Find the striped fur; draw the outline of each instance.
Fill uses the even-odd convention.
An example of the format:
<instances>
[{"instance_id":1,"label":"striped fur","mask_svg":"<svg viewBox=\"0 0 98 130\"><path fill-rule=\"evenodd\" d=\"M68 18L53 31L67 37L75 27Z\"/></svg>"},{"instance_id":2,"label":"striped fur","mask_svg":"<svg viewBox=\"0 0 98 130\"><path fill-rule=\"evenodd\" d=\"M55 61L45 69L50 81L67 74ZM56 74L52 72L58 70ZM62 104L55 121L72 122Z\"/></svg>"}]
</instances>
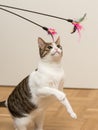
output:
<instances>
[{"instance_id":1,"label":"striped fur","mask_svg":"<svg viewBox=\"0 0 98 130\"><path fill-rule=\"evenodd\" d=\"M37 107L35 104L31 103L30 98L31 100L31 95L30 90L28 84L28 78L30 77L26 77L23 81L19 83L11 94L8 99L8 108L11 114L15 117L25 117L25 114L30 114L31 111L36 109Z\"/></svg>"},{"instance_id":2,"label":"striped fur","mask_svg":"<svg viewBox=\"0 0 98 130\"><path fill-rule=\"evenodd\" d=\"M52 43L46 43L44 47L45 48L39 48L40 57L42 58L46 56L47 54L48 56L48 54L50 51L51 50L47 47L52 46Z\"/></svg>"},{"instance_id":3,"label":"striped fur","mask_svg":"<svg viewBox=\"0 0 98 130\"><path fill-rule=\"evenodd\" d=\"M2 101L1 103L0 101L0 107L6 107L6 101Z\"/></svg>"}]
</instances>

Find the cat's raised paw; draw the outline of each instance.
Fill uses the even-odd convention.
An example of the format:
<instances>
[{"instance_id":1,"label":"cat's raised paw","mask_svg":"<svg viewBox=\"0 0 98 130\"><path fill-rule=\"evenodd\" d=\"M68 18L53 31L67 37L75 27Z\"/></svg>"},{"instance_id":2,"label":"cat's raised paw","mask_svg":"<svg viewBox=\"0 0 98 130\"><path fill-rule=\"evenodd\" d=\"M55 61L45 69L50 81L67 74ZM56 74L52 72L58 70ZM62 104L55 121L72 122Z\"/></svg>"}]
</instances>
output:
<instances>
[{"instance_id":1,"label":"cat's raised paw","mask_svg":"<svg viewBox=\"0 0 98 130\"><path fill-rule=\"evenodd\" d=\"M60 101L63 102L64 102L65 98L65 94L61 92L61 93L57 95L59 96L57 96Z\"/></svg>"},{"instance_id":2,"label":"cat's raised paw","mask_svg":"<svg viewBox=\"0 0 98 130\"><path fill-rule=\"evenodd\" d=\"M76 113L72 112L74 113L71 113L70 115L73 119L77 119L77 117Z\"/></svg>"}]
</instances>

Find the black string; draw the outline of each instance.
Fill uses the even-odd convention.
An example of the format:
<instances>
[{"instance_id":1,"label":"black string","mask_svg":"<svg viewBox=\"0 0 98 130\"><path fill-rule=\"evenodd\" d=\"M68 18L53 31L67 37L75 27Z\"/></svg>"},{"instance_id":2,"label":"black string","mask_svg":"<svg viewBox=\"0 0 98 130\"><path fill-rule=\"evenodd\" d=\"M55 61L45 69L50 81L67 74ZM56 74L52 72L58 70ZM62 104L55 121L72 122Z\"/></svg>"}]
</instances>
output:
<instances>
[{"instance_id":1,"label":"black string","mask_svg":"<svg viewBox=\"0 0 98 130\"><path fill-rule=\"evenodd\" d=\"M2 10L8 12L21 18L27 21L36 25L40 27L44 30L48 32L48 28L41 25L33 21L31 21L31 20L24 17L18 14L8 10L3 8L0 8Z\"/></svg>"},{"instance_id":2,"label":"black string","mask_svg":"<svg viewBox=\"0 0 98 130\"><path fill-rule=\"evenodd\" d=\"M44 30L47 31L48 34L50 34L54 42L54 40L53 36L48 30L48 28L41 25L33 21L31 21L31 20L24 17L18 14L8 10L0 7L0 9L7 12L19 17L31 23L35 24L35 25L40 27Z\"/></svg>"},{"instance_id":3,"label":"black string","mask_svg":"<svg viewBox=\"0 0 98 130\"><path fill-rule=\"evenodd\" d=\"M4 5L0 5L0 6L9 8L19 10L28 12L42 15L55 18L67 21L68 22L72 23L74 21L71 19L67 19L56 16L43 13L37 12L38 11L33 11L25 9L15 7Z\"/></svg>"},{"instance_id":4,"label":"black string","mask_svg":"<svg viewBox=\"0 0 98 130\"><path fill-rule=\"evenodd\" d=\"M33 11L25 9L14 7L0 4L1 7L0 8L2 10L8 12L21 18L31 23L35 24L35 25L40 27L44 30L48 32L47 33L51 35L52 39L54 39L53 36L53 35L51 32L50 33L48 28L41 25L33 21L31 21L31 20L24 17L18 14L13 12L6 9L3 9L6 7L7 8L19 10L23 11L37 14L46 16L59 19L64 20L73 24L73 22L77 22L72 19L67 19L60 17L56 16L43 13L37 12L38 11ZM73 32L71 34L75 32L77 29L76 25L75 27L74 25ZM83 18L87 15L85 14L82 19L85 19ZM3 6L4 8L2 8Z\"/></svg>"},{"instance_id":5,"label":"black string","mask_svg":"<svg viewBox=\"0 0 98 130\"><path fill-rule=\"evenodd\" d=\"M19 17L23 19L36 25L42 28L43 28L43 26L39 24L28 19L18 14L8 10L0 7L1 10L8 12Z\"/></svg>"}]
</instances>

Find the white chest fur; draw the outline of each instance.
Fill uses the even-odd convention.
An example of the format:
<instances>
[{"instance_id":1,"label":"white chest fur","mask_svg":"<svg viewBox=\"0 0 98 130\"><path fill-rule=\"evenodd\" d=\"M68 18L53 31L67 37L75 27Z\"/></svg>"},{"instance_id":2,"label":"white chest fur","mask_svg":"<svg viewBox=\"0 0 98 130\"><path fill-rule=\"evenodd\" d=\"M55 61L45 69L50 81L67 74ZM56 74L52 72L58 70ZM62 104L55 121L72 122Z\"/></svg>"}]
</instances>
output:
<instances>
[{"instance_id":1,"label":"white chest fur","mask_svg":"<svg viewBox=\"0 0 98 130\"><path fill-rule=\"evenodd\" d=\"M64 78L64 72L62 67L60 66L62 65L56 65L58 64L54 65L54 64L49 65L51 64L46 64L40 63L38 67L38 71L36 71L31 73L29 82L30 86L35 87L43 87L47 86L49 87L53 87L57 89L60 89L61 86L64 81L63 82Z\"/></svg>"}]
</instances>

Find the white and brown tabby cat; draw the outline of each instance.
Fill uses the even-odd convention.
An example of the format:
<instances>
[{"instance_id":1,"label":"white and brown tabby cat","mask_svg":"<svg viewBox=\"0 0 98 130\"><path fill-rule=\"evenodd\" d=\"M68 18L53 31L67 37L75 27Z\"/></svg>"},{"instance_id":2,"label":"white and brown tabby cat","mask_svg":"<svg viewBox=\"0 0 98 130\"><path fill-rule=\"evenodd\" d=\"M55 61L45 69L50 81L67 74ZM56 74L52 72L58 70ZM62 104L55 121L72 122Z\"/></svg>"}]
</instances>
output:
<instances>
[{"instance_id":1,"label":"white and brown tabby cat","mask_svg":"<svg viewBox=\"0 0 98 130\"><path fill-rule=\"evenodd\" d=\"M13 118L15 126L15 130L27 130L27 128L28 124L32 121L33 118L34 124L34 130L43 130L43 122L45 114L47 107L51 106L55 99L58 99L66 108L71 117L75 119L77 118L76 114L74 113L70 104L66 96L63 92L64 78L64 72L63 68L61 64L61 61L63 54L62 46L60 44L60 37L55 41L57 42L49 43L45 42L43 39L39 38L38 39L39 50L40 56L40 61L37 69L34 71L16 86L12 93L11 93L6 101L4 101L0 102L0 107L7 107Z\"/></svg>"}]
</instances>

